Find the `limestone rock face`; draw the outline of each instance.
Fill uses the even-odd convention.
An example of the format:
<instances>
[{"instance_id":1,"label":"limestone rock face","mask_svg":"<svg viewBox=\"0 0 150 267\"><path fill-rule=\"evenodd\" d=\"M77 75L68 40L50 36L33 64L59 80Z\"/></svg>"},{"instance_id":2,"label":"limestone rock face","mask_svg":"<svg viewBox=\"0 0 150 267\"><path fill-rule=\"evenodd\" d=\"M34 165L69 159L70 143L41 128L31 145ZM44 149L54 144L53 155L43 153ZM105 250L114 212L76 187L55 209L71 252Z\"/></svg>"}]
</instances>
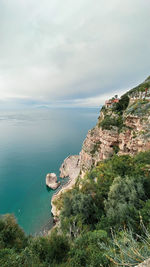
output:
<instances>
[{"instance_id":1,"label":"limestone rock face","mask_svg":"<svg viewBox=\"0 0 150 267\"><path fill-rule=\"evenodd\" d=\"M115 153L119 155L124 155L128 154L133 155L139 152L149 150L150 148L150 116L145 116L144 119L137 116L128 115L130 116L124 116L124 127L120 133L118 130L118 128L113 126L110 130L103 129L97 125L93 129L89 131L85 140L83 144L82 149L80 153L80 160L81 176L85 176L83 175L100 161L107 159ZM102 118L102 114L99 116ZM114 149L117 148L117 152Z\"/></svg>"},{"instance_id":2,"label":"limestone rock face","mask_svg":"<svg viewBox=\"0 0 150 267\"><path fill-rule=\"evenodd\" d=\"M72 179L76 179L78 176L80 172L80 159L79 155L72 155L74 156L70 156L66 158L60 168L60 176L61 178L68 177L72 180Z\"/></svg>"},{"instance_id":3,"label":"limestone rock face","mask_svg":"<svg viewBox=\"0 0 150 267\"><path fill-rule=\"evenodd\" d=\"M96 127L88 132L87 136L83 144L82 151L81 149L80 156L80 163L82 174L83 174L88 170L90 170L92 166L95 166L98 162L108 158L112 155L114 150L113 147L118 144L118 132L115 126L111 131L109 130L104 130L96 125Z\"/></svg>"},{"instance_id":4,"label":"limestone rock face","mask_svg":"<svg viewBox=\"0 0 150 267\"><path fill-rule=\"evenodd\" d=\"M149 125L149 121L150 117L145 118L146 120L141 119L135 116L128 116L125 121L126 126L130 128L126 130L119 134L119 149L120 149L118 154L121 155L128 154L133 155L139 152L149 150L150 148L150 138L149 134L150 132Z\"/></svg>"},{"instance_id":5,"label":"limestone rock face","mask_svg":"<svg viewBox=\"0 0 150 267\"><path fill-rule=\"evenodd\" d=\"M96 163L105 159L106 159L112 155L114 150L113 147L118 144L118 132L116 127L114 127L111 131L107 130L103 130L97 126L95 128L89 131L83 145L82 149L80 153L80 163L81 169L83 172L88 170L90 169L92 165L96 165Z\"/></svg>"},{"instance_id":6,"label":"limestone rock face","mask_svg":"<svg viewBox=\"0 0 150 267\"><path fill-rule=\"evenodd\" d=\"M55 173L48 173L46 176L46 185L50 188L54 190L57 188L58 188L58 187L60 184L60 182L57 182L57 177Z\"/></svg>"}]
</instances>

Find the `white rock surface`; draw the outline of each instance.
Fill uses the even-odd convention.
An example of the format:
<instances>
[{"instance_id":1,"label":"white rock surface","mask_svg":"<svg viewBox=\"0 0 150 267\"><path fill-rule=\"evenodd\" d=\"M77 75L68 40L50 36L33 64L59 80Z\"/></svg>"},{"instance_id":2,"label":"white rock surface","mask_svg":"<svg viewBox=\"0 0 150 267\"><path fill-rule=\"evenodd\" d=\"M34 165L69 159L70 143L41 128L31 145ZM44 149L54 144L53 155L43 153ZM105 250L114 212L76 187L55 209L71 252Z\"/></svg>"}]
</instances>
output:
<instances>
[{"instance_id":1,"label":"white rock surface","mask_svg":"<svg viewBox=\"0 0 150 267\"><path fill-rule=\"evenodd\" d=\"M58 188L58 187L60 184L60 182L57 182L57 177L55 173L48 173L46 176L46 185L50 188L54 190L57 188Z\"/></svg>"},{"instance_id":2,"label":"white rock surface","mask_svg":"<svg viewBox=\"0 0 150 267\"><path fill-rule=\"evenodd\" d=\"M77 178L80 172L80 156L78 155L73 155L68 157L64 160L64 161L60 168L60 176L61 178L68 177L72 180L73 179Z\"/></svg>"}]
</instances>

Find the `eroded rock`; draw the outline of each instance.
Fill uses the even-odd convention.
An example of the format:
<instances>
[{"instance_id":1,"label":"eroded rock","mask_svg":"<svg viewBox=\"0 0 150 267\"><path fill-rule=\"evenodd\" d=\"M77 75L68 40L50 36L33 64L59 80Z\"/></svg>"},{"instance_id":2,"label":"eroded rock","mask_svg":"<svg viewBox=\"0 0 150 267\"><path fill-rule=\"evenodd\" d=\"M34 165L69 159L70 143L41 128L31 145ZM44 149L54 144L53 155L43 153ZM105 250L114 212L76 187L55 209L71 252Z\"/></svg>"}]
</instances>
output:
<instances>
[{"instance_id":1,"label":"eroded rock","mask_svg":"<svg viewBox=\"0 0 150 267\"><path fill-rule=\"evenodd\" d=\"M50 188L54 190L57 189L60 184L60 182L57 182L57 177L55 173L48 173L46 176L46 185Z\"/></svg>"},{"instance_id":2,"label":"eroded rock","mask_svg":"<svg viewBox=\"0 0 150 267\"><path fill-rule=\"evenodd\" d=\"M92 166L96 166L98 162L109 158L115 153L119 155L134 155L139 152L149 150L150 148L150 117L148 116L141 119L134 115L124 116L124 128L120 133L117 128L118 127L113 127L109 130L103 129L97 125L93 129L89 131L85 140L83 144L82 149L80 153L80 157L81 177L83 177L86 171L90 170ZM115 149L116 147L118 150L116 153Z\"/></svg>"},{"instance_id":3,"label":"eroded rock","mask_svg":"<svg viewBox=\"0 0 150 267\"><path fill-rule=\"evenodd\" d=\"M76 182L78 176L80 172L80 156L78 155L74 155L66 158L60 168L60 177L62 178L69 177L69 178L68 182L64 185L62 187L56 194L54 194L51 200L51 203L52 207L51 211L54 217L54 219L56 219L58 218L60 214L60 210L57 210L55 203L56 200L60 200L59 199L61 195L61 194L73 188Z\"/></svg>"},{"instance_id":4,"label":"eroded rock","mask_svg":"<svg viewBox=\"0 0 150 267\"><path fill-rule=\"evenodd\" d=\"M72 155L74 156L70 156L66 158L60 168L60 177L62 178L69 177L72 181L72 179L76 179L78 176L80 172L80 156L78 155Z\"/></svg>"}]
</instances>

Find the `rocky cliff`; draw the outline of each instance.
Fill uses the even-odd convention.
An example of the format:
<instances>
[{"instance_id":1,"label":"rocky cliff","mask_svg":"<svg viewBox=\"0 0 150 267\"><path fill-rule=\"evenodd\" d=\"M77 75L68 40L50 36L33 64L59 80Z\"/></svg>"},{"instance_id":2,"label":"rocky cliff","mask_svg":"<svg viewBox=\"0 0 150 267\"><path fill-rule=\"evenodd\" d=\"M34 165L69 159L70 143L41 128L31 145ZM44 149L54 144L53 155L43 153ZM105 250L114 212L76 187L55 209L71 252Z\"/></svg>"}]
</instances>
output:
<instances>
[{"instance_id":1,"label":"rocky cliff","mask_svg":"<svg viewBox=\"0 0 150 267\"><path fill-rule=\"evenodd\" d=\"M83 144L81 152L78 156L72 156L67 158L62 165L60 169L60 177L69 177L69 184L67 184L66 189L62 188L59 192L59 194L54 195L51 202L52 206L52 212L55 217L59 216L54 203L60 196L62 192L70 189L74 186L79 175L83 177L85 173L91 169L92 167L96 166L98 162L109 158L114 154L123 155L128 154L133 155L141 151L145 151L150 149L150 77L148 77L143 83L136 87L132 89L121 97L120 99L116 96L109 100L107 100L105 104L102 108L96 126L88 132L87 136Z\"/></svg>"},{"instance_id":2,"label":"rocky cliff","mask_svg":"<svg viewBox=\"0 0 150 267\"><path fill-rule=\"evenodd\" d=\"M146 81L128 92L115 102L115 97L105 103L108 105L103 106L100 113L97 124L93 129L89 131L85 140L83 144L82 149L80 153L80 167L82 175L83 176L85 172L89 170L99 162L110 157L114 154L122 155L127 154L133 155L141 151L145 151L150 149L150 77Z\"/></svg>"}]
</instances>

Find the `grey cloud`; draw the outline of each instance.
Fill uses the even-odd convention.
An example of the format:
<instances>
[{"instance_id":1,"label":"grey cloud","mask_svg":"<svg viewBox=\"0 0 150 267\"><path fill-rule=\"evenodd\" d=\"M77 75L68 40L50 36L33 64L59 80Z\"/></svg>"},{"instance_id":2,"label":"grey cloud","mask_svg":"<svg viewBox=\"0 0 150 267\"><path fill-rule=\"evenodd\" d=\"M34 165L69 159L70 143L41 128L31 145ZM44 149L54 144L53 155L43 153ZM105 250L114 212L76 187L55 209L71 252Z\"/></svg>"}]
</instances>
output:
<instances>
[{"instance_id":1,"label":"grey cloud","mask_svg":"<svg viewBox=\"0 0 150 267\"><path fill-rule=\"evenodd\" d=\"M0 4L0 34L1 38L0 47L0 98L14 97L18 96L23 98L26 97L43 101L64 101L68 99L82 104L86 103L90 105L95 102L95 97L106 94L111 95L115 89L120 91L141 81L149 75L150 65L149 57L150 51L150 41L149 32L150 18L149 14L150 6L150 2L146 0L128 0L124 1L114 0L109 1L99 0L61 0L35 0L2 0Z\"/></svg>"}]
</instances>

